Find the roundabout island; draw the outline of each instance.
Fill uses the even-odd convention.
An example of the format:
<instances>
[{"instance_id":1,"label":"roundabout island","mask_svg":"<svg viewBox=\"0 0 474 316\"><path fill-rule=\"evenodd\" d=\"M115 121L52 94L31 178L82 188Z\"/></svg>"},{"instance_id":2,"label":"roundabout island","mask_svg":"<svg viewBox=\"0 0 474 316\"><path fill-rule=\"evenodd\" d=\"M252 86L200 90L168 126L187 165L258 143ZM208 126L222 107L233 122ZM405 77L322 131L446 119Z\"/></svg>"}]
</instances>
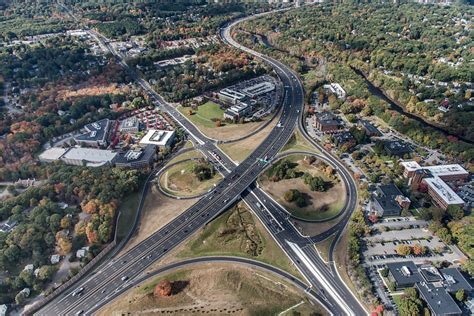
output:
<instances>
[{"instance_id":1,"label":"roundabout island","mask_svg":"<svg viewBox=\"0 0 474 316\"><path fill-rule=\"evenodd\" d=\"M346 189L343 183L340 179L335 169L319 158L317 155L296 153L288 153L272 163L258 179L260 187L287 210L290 216L301 221L316 222L328 221L338 216L342 211L345 205Z\"/></svg>"},{"instance_id":2,"label":"roundabout island","mask_svg":"<svg viewBox=\"0 0 474 316\"><path fill-rule=\"evenodd\" d=\"M168 197L181 198L194 198L199 197L205 194L213 187L222 180L222 175L219 174L210 163L200 158L192 158L190 159L184 159L170 164L163 169L158 176L159 179L158 184L160 191Z\"/></svg>"}]
</instances>

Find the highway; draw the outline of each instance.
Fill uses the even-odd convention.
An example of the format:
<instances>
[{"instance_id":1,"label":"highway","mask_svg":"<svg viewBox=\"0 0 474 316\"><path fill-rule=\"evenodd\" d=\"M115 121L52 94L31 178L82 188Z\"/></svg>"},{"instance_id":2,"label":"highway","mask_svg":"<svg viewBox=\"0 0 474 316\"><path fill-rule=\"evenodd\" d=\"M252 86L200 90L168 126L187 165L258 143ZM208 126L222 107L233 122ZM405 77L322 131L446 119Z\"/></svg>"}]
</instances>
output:
<instances>
[{"instance_id":1,"label":"highway","mask_svg":"<svg viewBox=\"0 0 474 316\"><path fill-rule=\"evenodd\" d=\"M310 284L317 292L320 298L318 301L335 315L363 315L367 313L336 274L334 269L326 265L319 256L313 246L314 239L303 236L293 227L287 213L276 203L270 200L265 193L252 185L258 176L267 165L258 159L272 160L287 142L296 127L301 127L301 116L303 108L303 88L295 74L286 66L273 59L241 46L230 37L230 28L243 20L238 20L220 31L223 41L262 59L271 65L284 84L285 92L279 127L274 128L268 136L256 150L238 166L217 147L214 142L210 141L191 123L157 94L147 82L139 77L134 70L130 69L121 56L113 50L108 40L101 35L91 30L92 34L117 57L121 64L133 74L136 80L162 110L167 112L183 127L193 140L212 162L222 165L221 172L227 176L216 188L179 216L123 255L100 266L96 271L77 283L76 288L85 288L81 296L72 296L73 289L65 292L36 313L40 315L71 315L79 313L90 314L124 291L149 266L225 210L236 200L241 197L248 204ZM329 155L328 161L337 169L348 189L347 201L337 233L341 233L357 201L355 186L350 175L341 163ZM221 159L215 159L216 153Z\"/></svg>"}]
</instances>

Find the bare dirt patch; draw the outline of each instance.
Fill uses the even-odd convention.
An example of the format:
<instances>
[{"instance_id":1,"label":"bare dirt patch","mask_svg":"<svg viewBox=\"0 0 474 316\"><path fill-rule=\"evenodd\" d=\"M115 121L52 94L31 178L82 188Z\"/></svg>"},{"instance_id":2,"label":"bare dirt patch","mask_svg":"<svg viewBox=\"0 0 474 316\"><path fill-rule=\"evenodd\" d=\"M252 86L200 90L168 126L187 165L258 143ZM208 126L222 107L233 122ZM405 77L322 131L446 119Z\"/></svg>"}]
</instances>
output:
<instances>
[{"instance_id":1,"label":"bare dirt patch","mask_svg":"<svg viewBox=\"0 0 474 316\"><path fill-rule=\"evenodd\" d=\"M100 311L98 315L142 314L149 315L163 314L186 315L197 314L220 315L274 315L302 301L309 307L311 311L327 314L321 307L311 305L307 302L302 293L289 283L278 279L273 275L265 272L235 264L202 264L183 270L179 270L166 275L160 276L149 282L145 283L123 295ZM154 286L163 279L184 284L178 292L168 297L156 297L152 295Z\"/></svg>"}]
</instances>

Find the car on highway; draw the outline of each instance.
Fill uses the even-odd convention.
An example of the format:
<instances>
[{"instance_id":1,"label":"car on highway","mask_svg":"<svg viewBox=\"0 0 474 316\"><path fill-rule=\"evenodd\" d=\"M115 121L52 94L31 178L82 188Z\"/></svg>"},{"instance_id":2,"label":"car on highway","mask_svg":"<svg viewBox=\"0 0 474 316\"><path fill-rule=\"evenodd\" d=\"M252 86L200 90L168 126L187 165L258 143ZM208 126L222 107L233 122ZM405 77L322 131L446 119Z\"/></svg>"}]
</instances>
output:
<instances>
[{"instance_id":1,"label":"car on highway","mask_svg":"<svg viewBox=\"0 0 474 316\"><path fill-rule=\"evenodd\" d=\"M84 291L84 287L82 287L78 289L73 292L72 294L73 298L74 296L78 296Z\"/></svg>"},{"instance_id":2,"label":"car on highway","mask_svg":"<svg viewBox=\"0 0 474 316\"><path fill-rule=\"evenodd\" d=\"M125 281L128 280L128 276L123 276L121 279L121 281Z\"/></svg>"}]
</instances>

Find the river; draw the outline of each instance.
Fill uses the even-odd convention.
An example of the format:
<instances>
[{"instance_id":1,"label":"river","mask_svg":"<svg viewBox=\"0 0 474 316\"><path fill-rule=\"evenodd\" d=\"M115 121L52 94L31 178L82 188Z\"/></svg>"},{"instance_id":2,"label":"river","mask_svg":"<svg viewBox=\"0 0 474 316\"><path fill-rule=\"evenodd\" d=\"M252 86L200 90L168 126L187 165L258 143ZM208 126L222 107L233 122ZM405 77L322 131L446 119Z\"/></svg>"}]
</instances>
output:
<instances>
[{"instance_id":1,"label":"river","mask_svg":"<svg viewBox=\"0 0 474 316\"><path fill-rule=\"evenodd\" d=\"M414 114L407 111L398 103L392 99L381 89L372 84L368 79L366 74L360 70L353 67L351 67L355 72L357 74L364 80L368 87L369 92L385 101L389 104L391 109L412 119L422 124L442 133L447 136L452 136L472 145L474 145L474 141L466 138L462 136L451 133L446 129L438 125L432 123L419 116Z\"/></svg>"}]
</instances>

